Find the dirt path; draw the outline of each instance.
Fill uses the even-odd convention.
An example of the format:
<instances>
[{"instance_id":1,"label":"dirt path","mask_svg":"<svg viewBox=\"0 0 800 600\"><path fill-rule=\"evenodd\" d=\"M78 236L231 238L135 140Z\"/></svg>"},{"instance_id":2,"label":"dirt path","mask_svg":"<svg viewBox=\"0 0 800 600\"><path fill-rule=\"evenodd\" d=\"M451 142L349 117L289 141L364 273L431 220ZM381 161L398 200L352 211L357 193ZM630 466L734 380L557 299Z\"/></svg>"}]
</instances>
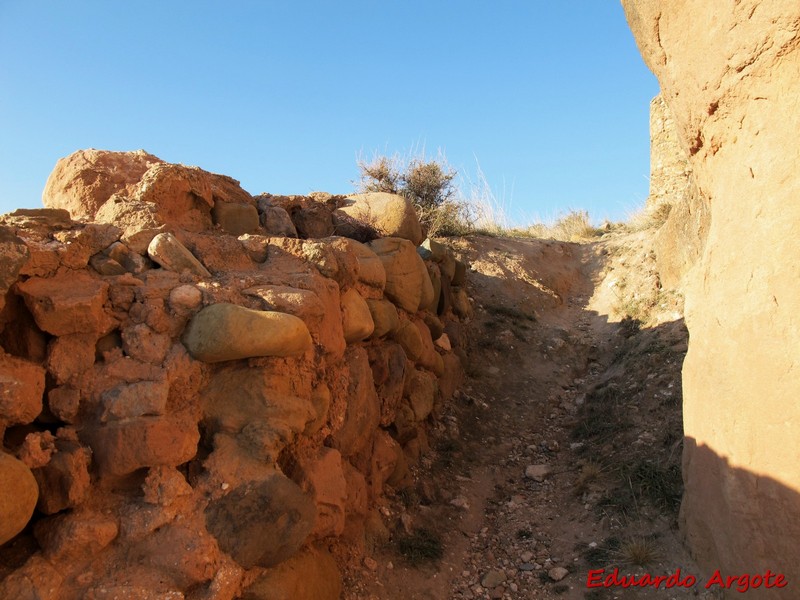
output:
<instances>
[{"instance_id":1,"label":"dirt path","mask_svg":"<svg viewBox=\"0 0 800 600\"><path fill-rule=\"evenodd\" d=\"M587 589L588 570L620 568L620 573L670 574L677 569L698 574L679 542L676 528L680 486L680 367L687 340L677 301L660 290L644 234L591 244L481 238L458 242L456 248L472 265L470 284L475 312L470 328L468 378L462 392L436 423L429 454L422 460L416 487L401 492L380 510L393 527L393 543L374 548L362 571L348 577L348 598L436 599L619 598L676 598L694 596L702 589ZM631 318L620 322L618 312L646 312L651 328Z\"/></svg>"}]
</instances>

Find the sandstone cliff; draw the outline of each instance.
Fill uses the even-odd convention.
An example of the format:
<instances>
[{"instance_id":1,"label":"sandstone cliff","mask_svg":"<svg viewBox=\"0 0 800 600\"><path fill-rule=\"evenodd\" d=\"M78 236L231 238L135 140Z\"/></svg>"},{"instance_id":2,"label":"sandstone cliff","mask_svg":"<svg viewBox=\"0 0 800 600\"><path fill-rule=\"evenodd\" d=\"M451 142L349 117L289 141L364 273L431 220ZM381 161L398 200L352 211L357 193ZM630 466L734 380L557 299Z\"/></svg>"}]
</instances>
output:
<instances>
[{"instance_id":1,"label":"sandstone cliff","mask_svg":"<svg viewBox=\"0 0 800 600\"><path fill-rule=\"evenodd\" d=\"M460 321L472 312L464 287L466 268L448 249L430 240L418 248L421 229L406 199L385 196L367 224L350 214L345 225L362 240L341 237L336 212L346 199L318 193L312 197L250 196L231 178L165 162L144 152L120 153L88 150L60 160L43 194L46 209L17 211L0 219L0 440L0 543L10 551L0 554L0 598L112 599L338 598L342 586L335 555L342 535L357 548L367 537L386 533L375 505L388 485L401 489L426 446L427 422L455 392L461 377Z\"/></svg>"},{"instance_id":2,"label":"sandstone cliff","mask_svg":"<svg viewBox=\"0 0 800 600\"><path fill-rule=\"evenodd\" d=\"M683 374L685 428L684 477L686 488L682 509L682 526L690 546L704 566L731 574L780 571L796 586L800 578L800 467L797 440L800 435L800 376L800 330L797 326L800 292L800 202L800 136L800 6L792 0L706 2L702 0L666 3L655 0L622 0L629 22L648 66L656 73L691 164L702 205L711 213L702 253L686 284L686 318L691 340ZM704 230L696 212L687 211L687 234ZM753 597L792 597L783 590L760 590Z\"/></svg>"}]
</instances>

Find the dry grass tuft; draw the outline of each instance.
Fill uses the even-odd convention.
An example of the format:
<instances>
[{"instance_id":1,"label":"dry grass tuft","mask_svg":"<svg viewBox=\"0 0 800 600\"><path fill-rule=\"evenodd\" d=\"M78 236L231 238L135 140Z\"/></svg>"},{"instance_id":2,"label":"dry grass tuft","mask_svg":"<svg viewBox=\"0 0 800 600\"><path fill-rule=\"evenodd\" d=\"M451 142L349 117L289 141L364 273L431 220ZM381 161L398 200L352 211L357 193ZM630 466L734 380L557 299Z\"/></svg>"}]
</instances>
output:
<instances>
[{"instance_id":1,"label":"dry grass tuft","mask_svg":"<svg viewBox=\"0 0 800 600\"><path fill-rule=\"evenodd\" d=\"M602 235L603 231L593 226L587 211L581 210L572 210L557 219L552 224L539 223L529 226L527 230L530 237L570 242L579 242L594 238Z\"/></svg>"},{"instance_id":2,"label":"dry grass tuft","mask_svg":"<svg viewBox=\"0 0 800 600\"><path fill-rule=\"evenodd\" d=\"M593 483L597 482L603 473L603 467L599 464L592 461L588 461L582 466L577 478L574 489L576 495L580 496L589 490L589 486Z\"/></svg>"},{"instance_id":3,"label":"dry grass tuft","mask_svg":"<svg viewBox=\"0 0 800 600\"><path fill-rule=\"evenodd\" d=\"M668 202L663 202L654 207L645 207L631 215L630 215L626 224L626 229L633 232L660 228L666 221L672 209L672 205Z\"/></svg>"},{"instance_id":4,"label":"dry grass tuft","mask_svg":"<svg viewBox=\"0 0 800 600\"><path fill-rule=\"evenodd\" d=\"M627 565L645 567L659 560L661 556L657 546L652 539L644 538L633 538L626 541L623 541L617 553L621 562Z\"/></svg>"}]
</instances>

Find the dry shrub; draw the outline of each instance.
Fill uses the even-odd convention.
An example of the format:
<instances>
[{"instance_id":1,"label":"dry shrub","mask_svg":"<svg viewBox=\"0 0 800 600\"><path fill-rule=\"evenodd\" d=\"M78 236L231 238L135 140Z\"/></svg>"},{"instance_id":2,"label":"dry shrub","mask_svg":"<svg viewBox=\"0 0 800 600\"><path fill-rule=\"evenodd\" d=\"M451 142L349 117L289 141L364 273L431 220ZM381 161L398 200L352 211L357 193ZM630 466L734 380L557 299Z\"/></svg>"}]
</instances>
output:
<instances>
[{"instance_id":1,"label":"dry shrub","mask_svg":"<svg viewBox=\"0 0 800 600\"><path fill-rule=\"evenodd\" d=\"M360 171L360 180L356 183L359 192L385 192L403 195L413 203L417 210L421 222L426 228L430 237L467 235L473 228L473 218L470 207L466 202L457 199L458 191L454 182L457 172L447 164L446 158L441 154L436 160L427 160L423 155L404 158L396 154L391 157L377 155L370 161L358 160L357 164Z\"/></svg>"},{"instance_id":2,"label":"dry shrub","mask_svg":"<svg viewBox=\"0 0 800 600\"><path fill-rule=\"evenodd\" d=\"M376 155L369 163L361 159L356 162L360 172L360 180L357 184L358 192L381 192L399 194L401 193L401 173L402 165L398 156L389 157Z\"/></svg>"},{"instance_id":3,"label":"dry shrub","mask_svg":"<svg viewBox=\"0 0 800 600\"><path fill-rule=\"evenodd\" d=\"M417 208L422 223L427 227L429 237L464 236L474 232L474 220L470 206L462 202L450 200L437 206L429 208Z\"/></svg>"},{"instance_id":4,"label":"dry shrub","mask_svg":"<svg viewBox=\"0 0 800 600\"><path fill-rule=\"evenodd\" d=\"M416 158L411 160L401 177L403 192L418 208L427 209L438 207L444 204L453 202L456 191L453 181L457 173L445 163L443 158L438 161L426 161L422 158Z\"/></svg>"}]
</instances>

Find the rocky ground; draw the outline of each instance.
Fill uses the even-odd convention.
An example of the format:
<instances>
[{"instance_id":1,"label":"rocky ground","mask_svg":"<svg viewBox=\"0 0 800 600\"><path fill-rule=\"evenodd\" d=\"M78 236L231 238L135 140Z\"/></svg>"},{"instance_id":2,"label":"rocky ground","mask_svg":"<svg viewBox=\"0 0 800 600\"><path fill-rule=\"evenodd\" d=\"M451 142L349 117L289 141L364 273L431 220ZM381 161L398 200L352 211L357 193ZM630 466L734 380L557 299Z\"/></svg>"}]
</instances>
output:
<instances>
[{"instance_id":1,"label":"rocky ground","mask_svg":"<svg viewBox=\"0 0 800 600\"><path fill-rule=\"evenodd\" d=\"M687 343L680 294L661 289L646 232L611 232L598 241L581 244L537 240L474 237L451 244L472 265L471 286L475 315L470 328L468 380L460 396L436 418L436 430L413 487L397 491L380 510L389 526L389 536L367 544L364 557L346 572L346 598L439 599L522 599L533 598L598 599L714 597L681 544L677 524L681 492L681 366ZM587 588L589 570L616 568L623 574L671 575L678 569L699 579L691 588Z\"/></svg>"}]
</instances>

